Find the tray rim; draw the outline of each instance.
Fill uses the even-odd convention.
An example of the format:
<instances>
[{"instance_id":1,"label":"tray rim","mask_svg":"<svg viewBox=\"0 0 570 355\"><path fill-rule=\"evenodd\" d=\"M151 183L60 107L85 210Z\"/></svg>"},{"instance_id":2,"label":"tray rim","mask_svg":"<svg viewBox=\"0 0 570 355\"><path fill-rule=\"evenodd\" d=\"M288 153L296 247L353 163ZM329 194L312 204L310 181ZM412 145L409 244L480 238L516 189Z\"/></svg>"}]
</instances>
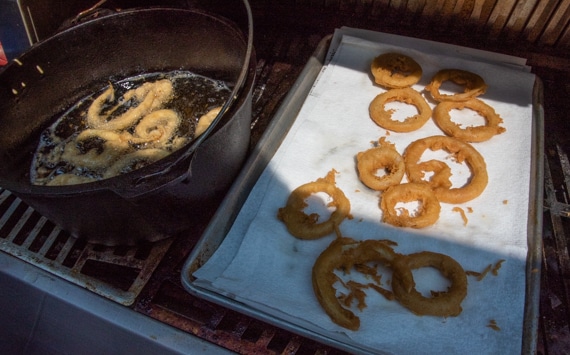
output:
<instances>
[{"instance_id":1,"label":"tray rim","mask_svg":"<svg viewBox=\"0 0 570 355\"><path fill-rule=\"evenodd\" d=\"M195 296L244 314L278 327L333 347L356 354L368 353L367 349L349 344L305 328L213 291L201 287L193 283L192 273L205 263L217 248L222 243L254 185L287 134L326 61L326 57L333 35L326 35L320 42L279 108L259 142L254 149L242 170L196 245L183 265L181 276L182 284L186 291ZM542 243L544 164L544 128L543 85L541 79L535 75L535 83L533 89L531 160L529 196L529 215L527 227L527 240L528 246L526 268L525 298L521 354L534 354L536 350L539 313ZM272 136L276 134L280 137L276 141ZM273 145L272 149L267 149L268 145ZM291 109L289 105L297 105Z\"/></svg>"}]
</instances>

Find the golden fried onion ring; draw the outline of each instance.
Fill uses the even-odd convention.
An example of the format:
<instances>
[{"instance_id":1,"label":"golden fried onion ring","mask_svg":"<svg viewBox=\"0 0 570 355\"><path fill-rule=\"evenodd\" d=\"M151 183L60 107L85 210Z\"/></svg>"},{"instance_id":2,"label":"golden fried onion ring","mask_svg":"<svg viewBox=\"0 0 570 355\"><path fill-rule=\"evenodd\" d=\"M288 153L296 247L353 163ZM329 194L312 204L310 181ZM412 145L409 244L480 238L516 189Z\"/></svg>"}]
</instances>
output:
<instances>
[{"instance_id":1,"label":"golden fried onion ring","mask_svg":"<svg viewBox=\"0 0 570 355\"><path fill-rule=\"evenodd\" d=\"M420 79L422 75L422 68L415 60L408 56L398 53L385 53L375 58L371 64L371 71L377 84L387 88L400 88L409 87L417 83Z\"/></svg>"},{"instance_id":2,"label":"golden fried onion ring","mask_svg":"<svg viewBox=\"0 0 570 355\"><path fill-rule=\"evenodd\" d=\"M486 92L487 86L483 78L476 74L471 72L459 69L443 69L436 73L425 89L430 92L434 100L439 101L465 101L485 93ZM460 85L464 87L464 92L452 94L441 94L439 89L444 81L451 81L456 84Z\"/></svg>"},{"instance_id":3,"label":"golden fried onion ring","mask_svg":"<svg viewBox=\"0 0 570 355\"><path fill-rule=\"evenodd\" d=\"M306 183L293 190L288 199L285 207L279 209L277 217L284 222L289 232L294 236L300 239L317 239L327 235L333 233L335 229L345 218L349 217L350 211L350 202L342 191L335 184L335 175L336 171L333 169L327 174L325 178L320 178L313 182ZM316 212L308 215L303 211L308 205L305 200L312 194L323 191L334 199L326 207L335 207L335 209L326 221L318 223L319 216Z\"/></svg>"},{"instance_id":4,"label":"golden fried onion ring","mask_svg":"<svg viewBox=\"0 0 570 355\"><path fill-rule=\"evenodd\" d=\"M487 185L488 181L488 175L485 161L479 152L468 143L459 140L451 137L443 136L431 136L414 141L407 147L403 156L405 162L408 179L412 182L423 182L424 170L422 170L422 162L420 162L422 155L426 149L434 150L444 150L453 155L458 164L465 161L471 172L471 178L464 186L456 188L451 187L449 180L439 178L433 178L428 181L440 202L459 204L469 201L477 197L483 192Z\"/></svg>"},{"instance_id":5,"label":"golden fried onion ring","mask_svg":"<svg viewBox=\"0 0 570 355\"><path fill-rule=\"evenodd\" d=\"M417 315L428 315L444 317L455 316L459 315L462 311L461 303L467 294L467 276L462 266L454 259L446 255L427 251L417 253L408 255L398 258L393 266L392 289L396 297L400 303ZM432 292L433 297L425 297L415 289L415 284L413 277L412 270L424 267L432 267L438 269L442 275L451 281L451 285L447 292Z\"/></svg>"},{"instance_id":6,"label":"golden fried onion ring","mask_svg":"<svg viewBox=\"0 0 570 355\"><path fill-rule=\"evenodd\" d=\"M503 122L502 118L498 115L492 107L477 99L472 99L462 102L447 101L441 102L433 109L433 119L443 132L448 135L467 142L481 142L489 140L494 136L505 132L505 128L498 126ZM456 123L451 120L450 110L455 109L462 110L466 108L470 109L476 112L484 118L487 123L483 126L471 126L462 128L462 126Z\"/></svg>"},{"instance_id":7,"label":"golden fried onion ring","mask_svg":"<svg viewBox=\"0 0 570 355\"><path fill-rule=\"evenodd\" d=\"M341 237L337 237L319 256L313 266L312 271L312 283L314 292L319 302L334 323L351 330L358 330L360 326L360 319L351 311L343 307L340 303L336 295L336 291L334 285L338 278L334 271L339 269L344 270L350 270L355 264L362 264L373 261L382 263L386 266L390 266L398 254L395 253L387 242L375 240L367 240L360 242L354 240L350 238Z\"/></svg>"},{"instance_id":8,"label":"golden fried onion ring","mask_svg":"<svg viewBox=\"0 0 570 355\"><path fill-rule=\"evenodd\" d=\"M432 225L438 220L440 214L441 208L440 204L434 192L427 183L420 182L418 183L408 183L392 186L382 193L380 207L383 213L382 220L392 225L401 227L422 228ZM412 215L405 209L396 209L396 204L400 202L412 202L419 201L418 211Z\"/></svg>"},{"instance_id":9,"label":"golden fried onion ring","mask_svg":"<svg viewBox=\"0 0 570 355\"><path fill-rule=\"evenodd\" d=\"M369 112L370 116L375 123L381 127L396 132L410 132L419 129L428 121L432 114L432 110L423 97L415 90L411 88L403 88L399 89L392 89L379 95L374 98L369 107ZM418 109L418 114L408 117L403 121L392 120L392 115L395 110L385 110L386 103L397 101L413 105Z\"/></svg>"},{"instance_id":10,"label":"golden fried onion ring","mask_svg":"<svg viewBox=\"0 0 570 355\"><path fill-rule=\"evenodd\" d=\"M392 143L387 142L383 136L378 142L378 146L357 154L357 166L359 178L367 187L377 191L382 191L393 185L399 184L405 173L405 166L403 158ZM388 174L381 176L376 175L377 171L384 168Z\"/></svg>"}]
</instances>

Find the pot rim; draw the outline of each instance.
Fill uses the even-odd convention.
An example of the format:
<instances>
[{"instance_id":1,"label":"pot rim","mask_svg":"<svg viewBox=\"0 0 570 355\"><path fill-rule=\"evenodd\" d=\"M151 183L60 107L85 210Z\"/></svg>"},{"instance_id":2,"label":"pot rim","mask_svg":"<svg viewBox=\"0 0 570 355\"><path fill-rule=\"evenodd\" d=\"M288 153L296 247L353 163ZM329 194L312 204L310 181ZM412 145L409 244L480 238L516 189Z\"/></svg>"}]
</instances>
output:
<instances>
[{"instance_id":1,"label":"pot rim","mask_svg":"<svg viewBox=\"0 0 570 355\"><path fill-rule=\"evenodd\" d=\"M112 191L122 196L129 197L145 194L149 191L139 187L152 178L163 176L172 171L174 166L191 157L198 147L217 129L224 116L232 111L241 97L245 89L246 83L250 75L252 60L255 56L253 46L253 20L250 6L247 0L242 0L245 10L248 25L243 64L229 98L222 107L220 112L206 131L183 148L154 163L135 171L109 178L82 184L58 186L49 186L26 184L20 182L2 181L2 187L10 191L49 196L56 196L73 195L79 193L90 193L105 190ZM134 13L171 11L180 12L190 12L207 16L232 28L239 30L233 22L214 13L196 9L187 9L163 7L144 8L130 9L86 21L64 30L34 45L19 57L24 59L28 52L45 46L79 27L88 26L92 23L119 16L128 16ZM0 71L0 75L12 65L17 65L17 62L12 62ZM169 180L173 181L185 176L182 172L182 176L178 175ZM157 165L163 166L152 173L148 171L156 169ZM155 185L151 191L160 187ZM243 35L243 31L238 32Z\"/></svg>"}]
</instances>

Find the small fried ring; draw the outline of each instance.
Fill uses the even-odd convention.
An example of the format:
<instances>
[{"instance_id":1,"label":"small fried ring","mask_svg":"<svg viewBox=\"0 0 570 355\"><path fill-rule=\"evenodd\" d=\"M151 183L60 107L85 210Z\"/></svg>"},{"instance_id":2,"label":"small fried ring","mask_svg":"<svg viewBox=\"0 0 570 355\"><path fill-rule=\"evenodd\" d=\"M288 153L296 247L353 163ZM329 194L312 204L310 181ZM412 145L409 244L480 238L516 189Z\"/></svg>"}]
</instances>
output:
<instances>
[{"instance_id":1,"label":"small fried ring","mask_svg":"<svg viewBox=\"0 0 570 355\"><path fill-rule=\"evenodd\" d=\"M446 255L427 251L423 251L398 258L393 267L392 289L398 301L407 308L417 315L428 315L444 317L454 316L458 316L462 311L461 303L467 295L467 276L462 266L454 259ZM432 267L438 269L442 275L451 281L451 285L447 292L438 292L432 297L425 297L415 289L415 284L413 277L412 270L424 267Z\"/></svg>"},{"instance_id":2,"label":"small fried ring","mask_svg":"<svg viewBox=\"0 0 570 355\"><path fill-rule=\"evenodd\" d=\"M293 190L288 199L285 207L279 209L277 217L284 222L289 232L294 236L300 239L310 240L320 238L334 232L335 226L338 226L343 220L349 216L350 210L350 202L342 191L335 184L335 180L334 175L337 171L331 170L325 178L320 178L313 182L306 183ZM328 220L318 223L319 216L316 212L308 215L302 211L309 205L305 201L312 193L323 192L331 196L333 200L326 207L335 207Z\"/></svg>"},{"instance_id":3,"label":"small fried ring","mask_svg":"<svg viewBox=\"0 0 570 355\"><path fill-rule=\"evenodd\" d=\"M498 126L503 122L502 118L498 115L492 107L477 99L472 99L462 102L457 102L447 101L441 102L434 108L433 115L434 120L444 133L451 136L466 142L481 142L489 140L494 136L505 132L505 128ZM471 109L485 118L486 124L483 126L474 126L462 128L456 123L451 120L450 110L455 109L462 110L465 108Z\"/></svg>"},{"instance_id":4,"label":"small fried ring","mask_svg":"<svg viewBox=\"0 0 570 355\"><path fill-rule=\"evenodd\" d=\"M382 221L395 226L418 228L423 228L434 224L438 219L440 214L441 208L440 204L435 194L428 184L424 183L407 183L393 186L392 186L383 193L381 198L380 207L383 213ZM418 212L412 216L407 210L402 209L399 214L395 207L398 202L411 202L414 201L419 201Z\"/></svg>"},{"instance_id":5,"label":"small fried ring","mask_svg":"<svg viewBox=\"0 0 570 355\"><path fill-rule=\"evenodd\" d=\"M457 188L448 187L428 181L440 202L459 204L469 201L477 197L483 192L487 185L488 181L488 175L485 161L479 152L468 143L459 140L451 137L443 136L431 136L414 141L407 147L403 156L405 162L408 179L412 182L423 182L424 172L420 160L425 150L429 149L433 151L438 150L444 150L453 155L458 163L465 161L471 172L471 178L464 186Z\"/></svg>"},{"instance_id":6,"label":"small fried ring","mask_svg":"<svg viewBox=\"0 0 570 355\"><path fill-rule=\"evenodd\" d=\"M457 69L443 69L436 73L425 89L430 92L434 100L441 102L442 101L465 101L485 93L487 88L487 86L483 78L476 74L468 71ZM439 90L443 81L451 81L459 85L464 86L464 92L452 94L441 94Z\"/></svg>"},{"instance_id":7,"label":"small fried ring","mask_svg":"<svg viewBox=\"0 0 570 355\"><path fill-rule=\"evenodd\" d=\"M367 187L377 191L382 191L393 185L399 184L405 173L405 166L403 158L393 145L385 140L385 136L378 141L378 146L357 154L357 166L359 178ZM387 174L383 176L377 176L376 173L381 168L386 168Z\"/></svg>"},{"instance_id":8,"label":"small fried ring","mask_svg":"<svg viewBox=\"0 0 570 355\"><path fill-rule=\"evenodd\" d=\"M422 75L422 68L415 60L408 56L398 53L385 53L375 58L371 64L371 71L377 84L387 88L400 88L409 87L417 83L420 79Z\"/></svg>"},{"instance_id":9,"label":"small fried ring","mask_svg":"<svg viewBox=\"0 0 570 355\"><path fill-rule=\"evenodd\" d=\"M314 264L312 270L312 281L313 289L318 301L334 323L351 330L358 330L360 326L360 319L351 311L341 306L337 297L335 288L333 286L338 279L334 271L340 269L345 270L349 270L356 264L362 264L374 261L383 263L386 266L390 266L393 261L399 256L386 242L377 240L366 240L359 242L350 238L342 237L338 237L319 255Z\"/></svg>"},{"instance_id":10,"label":"small fried ring","mask_svg":"<svg viewBox=\"0 0 570 355\"><path fill-rule=\"evenodd\" d=\"M370 116L375 123L381 127L396 132L410 132L419 129L428 121L432 114L432 110L423 97L415 90L411 88L403 88L401 89L392 89L376 96L370 104L369 111ZM385 110L386 103L397 101L413 105L417 108L418 114L408 117L403 121L392 120L392 115L395 110Z\"/></svg>"}]
</instances>

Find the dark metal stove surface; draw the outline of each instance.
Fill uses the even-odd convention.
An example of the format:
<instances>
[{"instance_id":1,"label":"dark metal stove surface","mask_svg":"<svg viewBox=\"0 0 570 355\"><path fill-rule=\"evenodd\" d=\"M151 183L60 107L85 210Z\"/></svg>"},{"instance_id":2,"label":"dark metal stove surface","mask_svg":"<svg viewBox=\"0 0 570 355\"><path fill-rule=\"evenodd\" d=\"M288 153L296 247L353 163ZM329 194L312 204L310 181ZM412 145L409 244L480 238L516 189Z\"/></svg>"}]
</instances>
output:
<instances>
[{"instance_id":1,"label":"dark metal stove surface","mask_svg":"<svg viewBox=\"0 0 570 355\"><path fill-rule=\"evenodd\" d=\"M252 145L256 143L276 110L321 39L343 25L370 29L479 48L526 57L544 85L545 135L545 189L543 243L543 258L538 345L537 354L564 354L570 347L570 260L568 248L570 231L570 116L570 63L568 46L546 46L537 42L513 44L512 38L487 30L466 30L448 19L444 22L429 21L416 14L409 15L402 9L371 7L377 2L337 1L320 3L304 1L288 6L273 1L263 2L252 1L255 20L255 46L259 60L257 81L254 93L254 121L252 125ZM247 354L337 354L341 352L192 296L180 286L180 272L182 265L206 226L207 222L188 233L174 239L132 248L125 247L107 248L77 241L4 190L0 190L0 250L60 278L68 281L72 290L78 287L89 291L73 300L80 309L83 302L95 304L112 319L127 311L130 321L116 320L128 334L128 327L144 328L141 323L149 322L156 326L146 343L114 345L117 352L136 350L140 353L158 352L221 351L215 344L232 352ZM15 350L21 352L66 353L77 349L60 349L57 344L44 344L42 349L35 346ZM74 327L66 322L66 314L56 315L61 332ZM94 344L92 350L109 350L118 337L109 337L108 345ZM54 292L63 298L67 297L65 289ZM44 307L49 304L46 297L41 298ZM170 343L163 347L149 343ZM26 280L35 285L38 280Z\"/></svg>"}]
</instances>

